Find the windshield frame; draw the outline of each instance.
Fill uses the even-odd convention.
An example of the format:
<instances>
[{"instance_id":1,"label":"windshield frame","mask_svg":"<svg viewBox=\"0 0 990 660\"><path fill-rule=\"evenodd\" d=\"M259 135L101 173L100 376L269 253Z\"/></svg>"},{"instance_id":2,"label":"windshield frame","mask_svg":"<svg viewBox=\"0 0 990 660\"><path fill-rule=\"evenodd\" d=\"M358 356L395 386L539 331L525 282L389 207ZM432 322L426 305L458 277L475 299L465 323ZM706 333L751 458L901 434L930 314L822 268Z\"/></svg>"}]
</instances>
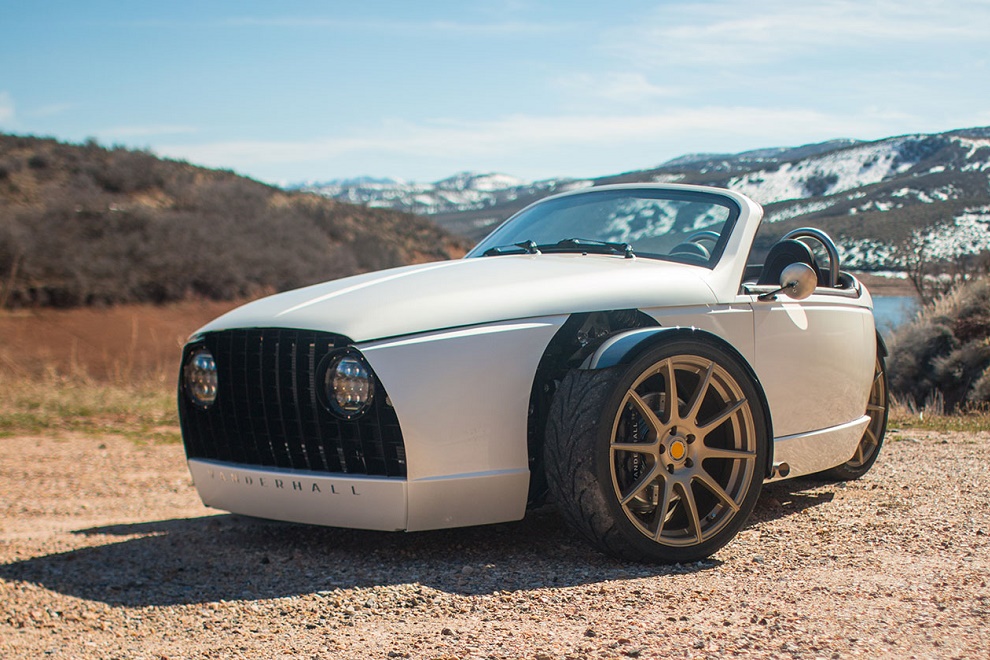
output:
<instances>
[{"instance_id":1,"label":"windshield frame","mask_svg":"<svg viewBox=\"0 0 990 660\"><path fill-rule=\"evenodd\" d=\"M740 205L732 196L720 194L716 189L700 189L684 186L673 187L668 184L644 185L621 184L588 188L556 195L539 200L509 217L465 255L466 259L486 256L485 252L497 247L513 246L515 242L506 237L511 235L510 229L522 218L529 215L540 206L568 201L580 204L575 198L586 197L585 203L593 203L597 197L611 196L702 203L724 207L728 212L718 239L711 251L707 264L674 255L635 251L635 256L645 258L687 264L712 269L719 263L742 212ZM502 254L527 254L528 250L521 248L517 251L511 249ZM595 237L564 236L560 238L587 238L595 240L603 240ZM580 248L572 252L581 253ZM567 250L553 250L557 253Z\"/></svg>"}]
</instances>

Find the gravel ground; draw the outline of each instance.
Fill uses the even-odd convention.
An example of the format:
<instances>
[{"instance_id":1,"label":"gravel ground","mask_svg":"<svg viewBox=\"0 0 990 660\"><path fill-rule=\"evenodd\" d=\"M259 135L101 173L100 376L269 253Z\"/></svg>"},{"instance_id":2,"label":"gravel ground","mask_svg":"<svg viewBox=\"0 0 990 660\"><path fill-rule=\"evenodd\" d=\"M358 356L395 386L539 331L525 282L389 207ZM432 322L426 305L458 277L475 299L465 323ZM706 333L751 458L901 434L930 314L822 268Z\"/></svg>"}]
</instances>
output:
<instances>
[{"instance_id":1,"label":"gravel ground","mask_svg":"<svg viewBox=\"0 0 990 660\"><path fill-rule=\"evenodd\" d=\"M316 528L260 521L223 514L202 507L191 485L180 445L138 446L124 439L16 437L0 440L0 657L199 658L207 657L376 658L615 658L763 656L770 657L986 657L990 642L990 471L990 434L894 433L873 471L857 483L834 484L802 479L766 487L749 526L730 544L707 561L669 568L612 561L589 549L566 528L551 508L535 511L520 523L415 534L393 534Z\"/></svg>"}]
</instances>

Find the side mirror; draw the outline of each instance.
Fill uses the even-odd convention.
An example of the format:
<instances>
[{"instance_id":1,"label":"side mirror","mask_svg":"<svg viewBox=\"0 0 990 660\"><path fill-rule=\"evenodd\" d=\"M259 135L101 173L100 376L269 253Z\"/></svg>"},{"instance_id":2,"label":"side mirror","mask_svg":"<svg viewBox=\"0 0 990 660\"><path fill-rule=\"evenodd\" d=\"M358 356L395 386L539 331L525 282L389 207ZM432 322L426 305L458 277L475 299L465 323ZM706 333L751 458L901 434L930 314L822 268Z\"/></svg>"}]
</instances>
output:
<instances>
[{"instance_id":1,"label":"side mirror","mask_svg":"<svg viewBox=\"0 0 990 660\"><path fill-rule=\"evenodd\" d=\"M775 300L778 293L783 293L793 300L803 300L810 296L817 286L818 278L813 268L807 264L799 262L788 265L783 270L780 277L780 288L761 295L757 298L762 301Z\"/></svg>"}]
</instances>

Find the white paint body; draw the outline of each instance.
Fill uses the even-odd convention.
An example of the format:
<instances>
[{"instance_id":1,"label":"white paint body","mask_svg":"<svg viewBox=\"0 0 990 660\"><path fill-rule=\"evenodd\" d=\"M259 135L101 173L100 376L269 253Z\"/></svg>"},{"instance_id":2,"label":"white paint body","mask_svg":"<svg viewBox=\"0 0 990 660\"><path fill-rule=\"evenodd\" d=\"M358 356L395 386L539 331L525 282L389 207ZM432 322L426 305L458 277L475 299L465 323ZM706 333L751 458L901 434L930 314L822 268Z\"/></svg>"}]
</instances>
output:
<instances>
[{"instance_id":1,"label":"white paint body","mask_svg":"<svg viewBox=\"0 0 990 660\"><path fill-rule=\"evenodd\" d=\"M226 314L196 333L238 328L281 327L332 332L350 337L386 388L403 432L407 464L406 479L318 474L189 460L190 468L204 504L239 513L314 524L385 530L420 530L517 520L524 516L530 474L527 450L528 407L537 367L550 341L572 313L636 308L663 326L695 327L724 339L750 364L768 401L774 435L774 461L788 464L794 477L842 464L853 455L868 420L864 414L872 380L876 349L871 297L863 287L842 291L821 287L805 301L759 301L754 287L742 287L746 260L763 211L742 195L717 190L740 206L740 215L714 268L651 259L595 254L521 254L434 263L361 275L264 298ZM654 187L678 191L686 187L666 185Z\"/></svg>"}]
</instances>

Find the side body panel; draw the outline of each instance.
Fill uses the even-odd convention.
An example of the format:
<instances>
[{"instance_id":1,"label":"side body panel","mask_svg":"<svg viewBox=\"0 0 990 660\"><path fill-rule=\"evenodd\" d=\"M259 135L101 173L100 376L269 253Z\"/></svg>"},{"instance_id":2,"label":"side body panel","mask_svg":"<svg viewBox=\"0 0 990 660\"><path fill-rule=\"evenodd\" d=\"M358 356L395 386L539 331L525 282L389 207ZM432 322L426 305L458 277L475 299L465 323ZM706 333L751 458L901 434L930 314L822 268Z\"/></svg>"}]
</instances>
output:
<instances>
[{"instance_id":1,"label":"side body panel","mask_svg":"<svg viewBox=\"0 0 990 660\"><path fill-rule=\"evenodd\" d=\"M788 464L789 470L786 479L821 471L844 463L853 456L867 426L870 418L864 415L847 423L815 431L774 438L774 459L777 464ZM784 479L776 473L772 480Z\"/></svg>"},{"instance_id":2,"label":"side body panel","mask_svg":"<svg viewBox=\"0 0 990 660\"><path fill-rule=\"evenodd\" d=\"M723 339L732 346L752 365L755 355L755 348L753 314L751 306L746 302L739 304L720 304L692 307L668 308L656 308L644 310L647 314L656 319L659 325L666 327L692 327L709 332Z\"/></svg>"},{"instance_id":3,"label":"side body panel","mask_svg":"<svg viewBox=\"0 0 990 660\"><path fill-rule=\"evenodd\" d=\"M871 385L876 351L875 331L871 309L861 302L836 296L816 294L804 301L797 302L784 299L762 302L753 297L756 347L756 359L753 364L767 395L776 435L780 437L816 431L850 422L863 417Z\"/></svg>"}]
</instances>

